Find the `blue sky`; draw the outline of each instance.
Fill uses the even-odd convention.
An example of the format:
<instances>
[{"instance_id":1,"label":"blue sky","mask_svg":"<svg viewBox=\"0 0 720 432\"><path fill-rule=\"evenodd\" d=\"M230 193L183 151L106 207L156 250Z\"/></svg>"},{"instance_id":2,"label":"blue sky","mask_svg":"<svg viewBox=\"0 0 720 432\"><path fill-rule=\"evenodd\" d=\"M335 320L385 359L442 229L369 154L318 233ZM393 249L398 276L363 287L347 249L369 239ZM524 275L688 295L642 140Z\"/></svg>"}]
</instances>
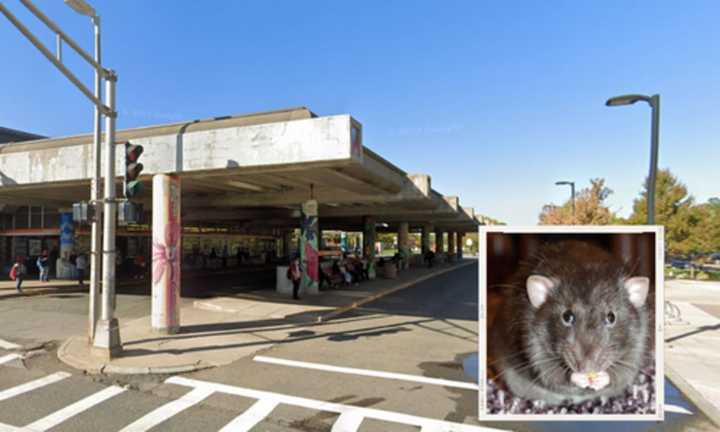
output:
<instances>
[{"instance_id":1,"label":"blue sky","mask_svg":"<svg viewBox=\"0 0 720 432\"><path fill-rule=\"evenodd\" d=\"M644 105L608 109L603 102L610 96L626 93L662 94L660 166L672 169L700 202L720 194L720 27L720 2L710 1L506 1L433 1L297 2L93 0L103 19L104 65L118 70L119 127L123 128L304 105L321 115L349 113L363 123L365 144L408 172L430 173L435 188L444 194L461 196L461 204L513 224L535 224L543 204L567 199L568 190L553 185L559 179L575 180L579 188L588 186L590 178L603 177L614 192L609 204L625 216L631 209L649 165L650 109ZM91 130L91 105L6 21L0 18L0 125L58 137ZM37 0L36 4L88 49L92 49L91 25L58 0ZM41 34L48 45L54 47L53 38L14 0L4 3ZM66 51L65 61L89 85L93 72Z\"/></svg>"}]
</instances>

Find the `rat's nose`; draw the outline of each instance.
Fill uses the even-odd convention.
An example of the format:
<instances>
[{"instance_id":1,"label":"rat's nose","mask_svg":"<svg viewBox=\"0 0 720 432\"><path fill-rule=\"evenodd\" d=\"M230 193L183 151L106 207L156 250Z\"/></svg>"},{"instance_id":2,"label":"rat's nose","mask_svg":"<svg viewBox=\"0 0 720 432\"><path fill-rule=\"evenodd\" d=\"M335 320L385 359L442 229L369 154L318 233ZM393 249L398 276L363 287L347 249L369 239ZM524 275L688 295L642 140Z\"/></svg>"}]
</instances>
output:
<instances>
[{"instance_id":1,"label":"rat's nose","mask_svg":"<svg viewBox=\"0 0 720 432\"><path fill-rule=\"evenodd\" d=\"M601 350L593 343L579 343L577 346L577 355L579 371L584 373L597 372L599 371L599 366L597 361Z\"/></svg>"}]
</instances>

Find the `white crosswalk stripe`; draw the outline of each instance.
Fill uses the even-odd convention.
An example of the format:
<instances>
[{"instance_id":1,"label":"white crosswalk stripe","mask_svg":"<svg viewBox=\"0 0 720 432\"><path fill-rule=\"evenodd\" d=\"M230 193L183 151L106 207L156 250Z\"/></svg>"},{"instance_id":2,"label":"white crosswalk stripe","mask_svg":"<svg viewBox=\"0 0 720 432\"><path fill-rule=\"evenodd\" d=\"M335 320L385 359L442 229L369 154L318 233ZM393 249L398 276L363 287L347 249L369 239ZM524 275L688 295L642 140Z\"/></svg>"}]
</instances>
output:
<instances>
[{"instance_id":1,"label":"white crosswalk stripe","mask_svg":"<svg viewBox=\"0 0 720 432\"><path fill-rule=\"evenodd\" d=\"M190 391L178 399L168 402L137 419L123 428L120 432L145 432L158 426L180 413L202 402L215 393L221 393L254 399L255 403L220 429L220 432L237 432L250 431L266 419L281 404L312 410L339 414L332 427L332 432L357 432L366 419L418 427L421 432L500 432L504 430L428 418L377 409L335 403L199 380L176 376L168 379L164 383L190 387ZM109 386L25 426L16 426L0 423L0 432L45 432L78 415L124 392L126 389L116 386ZM65 372L59 372L4 390L0 391L0 401L9 399L63 380L72 375ZM678 406L666 405L666 411L693 415L690 411Z\"/></svg>"},{"instance_id":2,"label":"white crosswalk stripe","mask_svg":"<svg viewBox=\"0 0 720 432\"><path fill-rule=\"evenodd\" d=\"M144 432L156 426L182 411L202 401L212 394L214 390L207 388L196 388L177 400L168 403L160 407L136 421L121 430L121 432Z\"/></svg>"},{"instance_id":3,"label":"white crosswalk stripe","mask_svg":"<svg viewBox=\"0 0 720 432\"><path fill-rule=\"evenodd\" d=\"M10 353L12 354L5 355L1 357L0 358L0 365L10 362L17 359L21 359L23 357L19 354L15 353Z\"/></svg>"},{"instance_id":4,"label":"white crosswalk stripe","mask_svg":"<svg viewBox=\"0 0 720 432\"><path fill-rule=\"evenodd\" d=\"M21 348L21 346L17 344L1 339L0 340L0 348L8 350L11 350Z\"/></svg>"},{"instance_id":5,"label":"white crosswalk stripe","mask_svg":"<svg viewBox=\"0 0 720 432\"><path fill-rule=\"evenodd\" d=\"M504 430L449 422L383 410L346 405L263 391L216 383L197 380L178 376L174 376L164 381L168 383L192 387L197 390L204 389L209 391L236 395L253 399L273 401L279 403L321 411L326 411L341 414L339 421L346 412L353 415L344 417L341 423L348 425L346 430L357 430L358 423L355 429L349 429L350 421L358 417L417 426L421 428L432 425L449 425L447 429L462 432L499 432Z\"/></svg>"},{"instance_id":6,"label":"white crosswalk stripe","mask_svg":"<svg viewBox=\"0 0 720 432\"><path fill-rule=\"evenodd\" d=\"M76 415L81 413L94 406L125 391L125 389L117 386L112 386L106 388L45 417L23 428L36 432L43 432L55 426Z\"/></svg>"},{"instance_id":7,"label":"white crosswalk stripe","mask_svg":"<svg viewBox=\"0 0 720 432\"><path fill-rule=\"evenodd\" d=\"M364 418L360 413L352 411L348 411L341 414L338 418L333 425L331 432L353 432L357 431L361 424Z\"/></svg>"},{"instance_id":8,"label":"white crosswalk stripe","mask_svg":"<svg viewBox=\"0 0 720 432\"><path fill-rule=\"evenodd\" d=\"M64 372L58 372L42 378L2 391L0 391L0 401L2 401L19 395L57 382L62 380L71 376L71 374Z\"/></svg>"},{"instance_id":9,"label":"white crosswalk stripe","mask_svg":"<svg viewBox=\"0 0 720 432\"><path fill-rule=\"evenodd\" d=\"M249 431L266 417L278 404L277 402L269 400L259 400L241 415L237 417L221 429L220 432L244 432Z\"/></svg>"}]
</instances>

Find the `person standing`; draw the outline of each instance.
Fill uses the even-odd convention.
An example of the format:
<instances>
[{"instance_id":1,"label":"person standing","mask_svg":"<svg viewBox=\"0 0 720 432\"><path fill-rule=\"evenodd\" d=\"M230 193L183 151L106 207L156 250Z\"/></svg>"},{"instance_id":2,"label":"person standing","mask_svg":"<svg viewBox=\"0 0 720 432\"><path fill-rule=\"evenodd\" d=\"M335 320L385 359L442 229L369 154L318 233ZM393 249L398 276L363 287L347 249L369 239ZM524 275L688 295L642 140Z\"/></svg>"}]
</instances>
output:
<instances>
[{"instance_id":1,"label":"person standing","mask_svg":"<svg viewBox=\"0 0 720 432\"><path fill-rule=\"evenodd\" d=\"M23 293L21 286L24 278L27 272L26 266L24 265L22 257L18 256L10 271L10 278L16 282L16 288L19 293Z\"/></svg>"},{"instance_id":2,"label":"person standing","mask_svg":"<svg viewBox=\"0 0 720 432\"><path fill-rule=\"evenodd\" d=\"M302 278L302 274L300 268L299 258L294 258L291 262L287 274L288 278L292 282L293 288L293 298L297 300L300 299L299 295L299 291L300 285Z\"/></svg>"},{"instance_id":3,"label":"person standing","mask_svg":"<svg viewBox=\"0 0 720 432\"><path fill-rule=\"evenodd\" d=\"M87 260L86 255L82 253L77 256L76 261L76 268L79 286L82 288L84 285L84 280L87 268Z\"/></svg>"},{"instance_id":4,"label":"person standing","mask_svg":"<svg viewBox=\"0 0 720 432\"><path fill-rule=\"evenodd\" d=\"M39 277L40 281L45 282L49 282L49 260L48 256L47 251L43 251L41 255L38 258L36 262L39 272Z\"/></svg>"}]
</instances>

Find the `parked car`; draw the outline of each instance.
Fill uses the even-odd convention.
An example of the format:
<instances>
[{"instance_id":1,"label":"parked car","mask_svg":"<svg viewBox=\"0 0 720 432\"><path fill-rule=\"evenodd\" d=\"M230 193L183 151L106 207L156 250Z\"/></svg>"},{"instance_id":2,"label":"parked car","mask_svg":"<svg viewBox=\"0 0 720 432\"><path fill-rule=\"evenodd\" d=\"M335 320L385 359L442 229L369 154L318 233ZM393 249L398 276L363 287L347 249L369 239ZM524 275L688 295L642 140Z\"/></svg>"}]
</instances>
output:
<instances>
[{"instance_id":1,"label":"parked car","mask_svg":"<svg viewBox=\"0 0 720 432\"><path fill-rule=\"evenodd\" d=\"M689 269L692 265L690 261L684 258L675 257L670 259L670 264L673 268L684 269Z\"/></svg>"},{"instance_id":2,"label":"parked car","mask_svg":"<svg viewBox=\"0 0 720 432\"><path fill-rule=\"evenodd\" d=\"M708 257L709 261L711 264L720 265L720 252L715 252L717 253L711 253Z\"/></svg>"}]
</instances>

